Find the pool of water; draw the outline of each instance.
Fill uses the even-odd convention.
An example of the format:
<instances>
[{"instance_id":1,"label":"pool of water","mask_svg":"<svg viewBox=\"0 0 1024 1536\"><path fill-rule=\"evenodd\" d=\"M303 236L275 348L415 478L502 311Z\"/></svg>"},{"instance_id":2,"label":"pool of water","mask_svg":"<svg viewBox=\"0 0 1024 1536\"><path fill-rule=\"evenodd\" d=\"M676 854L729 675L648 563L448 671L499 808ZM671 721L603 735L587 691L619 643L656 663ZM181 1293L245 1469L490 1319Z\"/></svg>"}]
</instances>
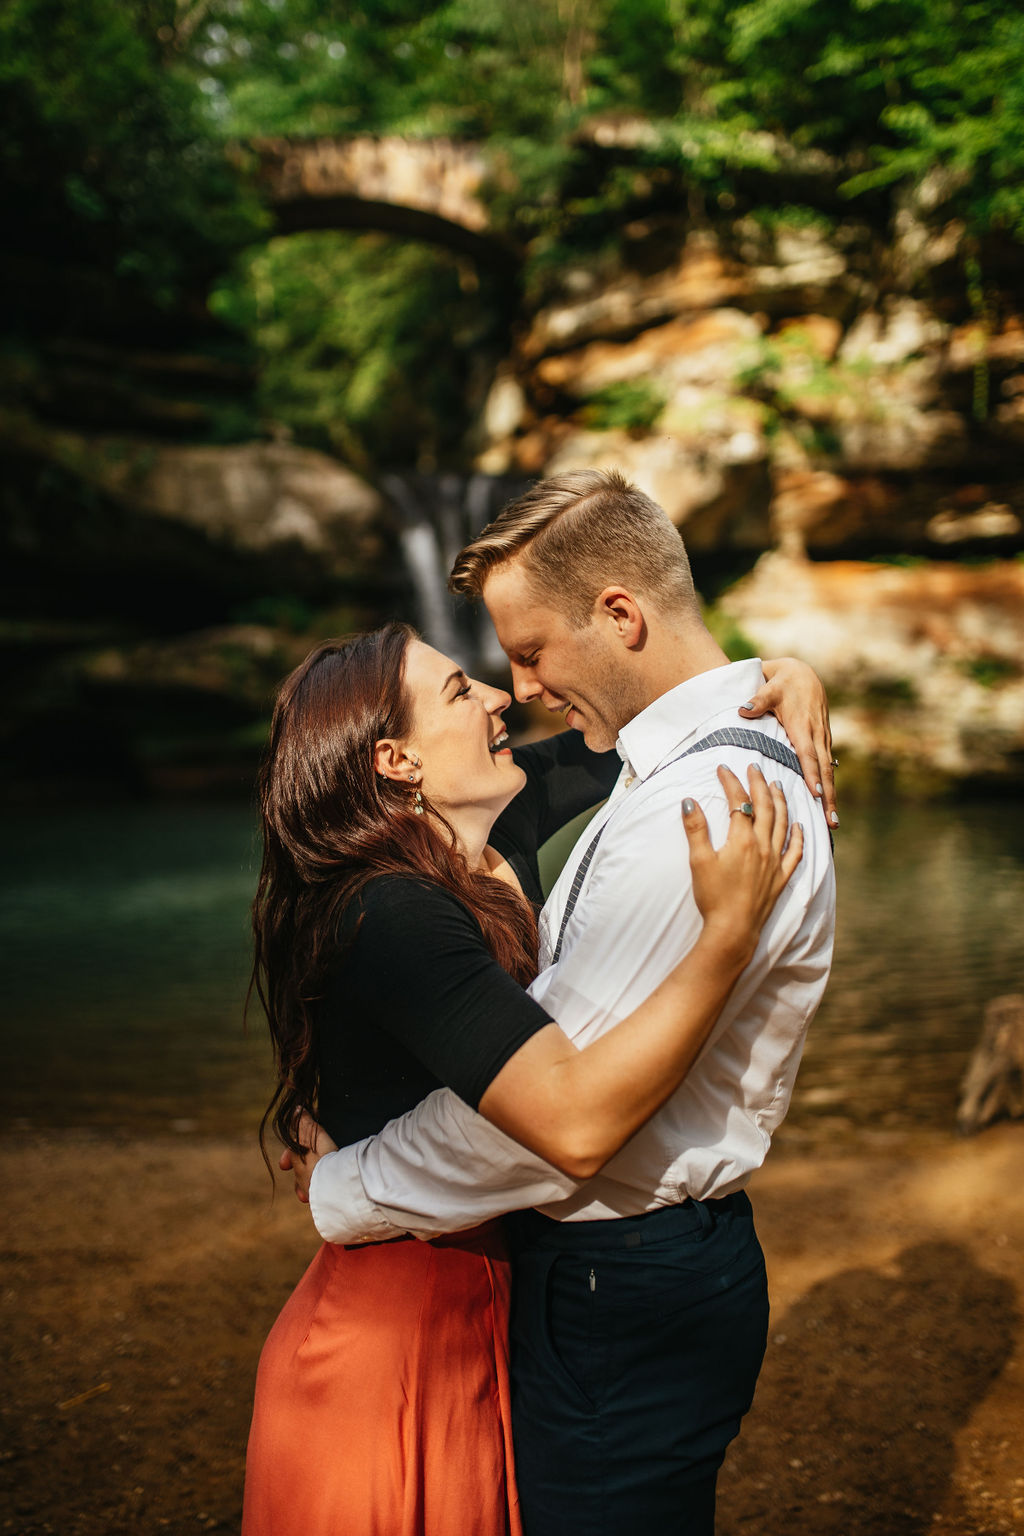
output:
<instances>
[{"instance_id":1,"label":"pool of water","mask_svg":"<svg viewBox=\"0 0 1024 1536\"><path fill-rule=\"evenodd\" d=\"M0 1108L5 1126L165 1132L254 1130L270 1087L270 1055L258 1006L245 1033L242 1015L248 972L248 913L257 863L252 815L245 807L188 804L53 810L4 820L4 868L0 881L0 943L7 958L4 1019L0 1035ZM837 848L839 907L836 958L830 987L811 1034L788 1126L790 1134L815 1137L952 1125L959 1081L989 997L1024 987L1024 805L1003 800L991 804L875 804L846 807Z\"/></svg>"},{"instance_id":2,"label":"pool of water","mask_svg":"<svg viewBox=\"0 0 1024 1536\"><path fill-rule=\"evenodd\" d=\"M976 1042L986 1001L1002 993L1024 991L1024 804L995 799L992 803L861 806L846 814L837 845L838 900L836 954L828 990L808 1040L791 1119L793 1130L821 1126L904 1129L917 1125L952 1127L963 1069Z\"/></svg>"},{"instance_id":3,"label":"pool of water","mask_svg":"<svg viewBox=\"0 0 1024 1536\"><path fill-rule=\"evenodd\" d=\"M53 810L7 823L3 832L7 855L0 890L0 941L9 957L5 1019L0 1036L0 1100L6 1124L43 1122L57 1128L92 1126L130 1130L236 1129L257 1119L271 1063L258 1008L246 1034L242 1017L248 977L248 912L258 863L252 814L245 807L189 804Z\"/></svg>"}]
</instances>

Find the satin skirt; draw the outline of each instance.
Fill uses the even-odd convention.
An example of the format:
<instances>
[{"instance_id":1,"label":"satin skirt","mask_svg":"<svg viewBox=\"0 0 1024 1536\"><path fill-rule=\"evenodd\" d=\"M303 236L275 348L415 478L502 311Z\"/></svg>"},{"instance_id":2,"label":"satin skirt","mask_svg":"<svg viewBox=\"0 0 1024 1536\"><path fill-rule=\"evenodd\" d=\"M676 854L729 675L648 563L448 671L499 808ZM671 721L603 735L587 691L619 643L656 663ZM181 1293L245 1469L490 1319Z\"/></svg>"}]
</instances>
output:
<instances>
[{"instance_id":1,"label":"satin skirt","mask_svg":"<svg viewBox=\"0 0 1024 1536\"><path fill-rule=\"evenodd\" d=\"M499 1222L428 1243L413 1239L349 1249L325 1243L276 1320L261 1354L247 1455L242 1536L522 1536L513 1469L508 1360L509 1264Z\"/></svg>"}]
</instances>

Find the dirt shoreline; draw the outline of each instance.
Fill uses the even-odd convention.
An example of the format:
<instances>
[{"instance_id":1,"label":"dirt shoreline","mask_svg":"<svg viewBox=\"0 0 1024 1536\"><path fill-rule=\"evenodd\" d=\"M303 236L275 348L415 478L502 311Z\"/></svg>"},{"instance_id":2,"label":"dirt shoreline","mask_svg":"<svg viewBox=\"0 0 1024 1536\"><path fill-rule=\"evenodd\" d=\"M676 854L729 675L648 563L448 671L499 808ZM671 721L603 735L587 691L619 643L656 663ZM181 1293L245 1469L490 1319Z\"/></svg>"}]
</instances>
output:
<instances>
[{"instance_id":1,"label":"dirt shoreline","mask_svg":"<svg viewBox=\"0 0 1024 1536\"><path fill-rule=\"evenodd\" d=\"M1024 1198L1024 1125L1001 1125L970 1141L919 1135L834 1154L782 1142L751 1188L772 1282L772 1334L757 1401L721 1475L719 1536L968 1536L1024 1532ZM106 1536L237 1530L251 1387L261 1340L317 1243L307 1217L283 1185L275 1202L252 1144L238 1140L140 1140L116 1145L71 1133L31 1142L0 1140L7 1221L2 1263L3 1438L0 1447L0 1531L16 1536Z\"/></svg>"}]
</instances>

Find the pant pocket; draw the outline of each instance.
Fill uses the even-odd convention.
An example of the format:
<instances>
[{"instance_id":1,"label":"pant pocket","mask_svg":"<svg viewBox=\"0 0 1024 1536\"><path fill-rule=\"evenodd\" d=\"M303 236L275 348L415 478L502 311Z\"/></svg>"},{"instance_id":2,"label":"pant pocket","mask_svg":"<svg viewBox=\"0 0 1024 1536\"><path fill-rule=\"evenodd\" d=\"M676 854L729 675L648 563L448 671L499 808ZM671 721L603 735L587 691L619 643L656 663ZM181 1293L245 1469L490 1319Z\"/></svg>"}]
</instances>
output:
<instances>
[{"instance_id":1,"label":"pant pocket","mask_svg":"<svg viewBox=\"0 0 1024 1536\"><path fill-rule=\"evenodd\" d=\"M556 1400L561 1393L578 1409L580 1405L596 1407L604 1384L606 1349L597 1318L598 1294L590 1260L554 1251L535 1251L521 1255L517 1265L511 1346L521 1362L528 1361L530 1378L547 1383L544 1389Z\"/></svg>"}]
</instances>

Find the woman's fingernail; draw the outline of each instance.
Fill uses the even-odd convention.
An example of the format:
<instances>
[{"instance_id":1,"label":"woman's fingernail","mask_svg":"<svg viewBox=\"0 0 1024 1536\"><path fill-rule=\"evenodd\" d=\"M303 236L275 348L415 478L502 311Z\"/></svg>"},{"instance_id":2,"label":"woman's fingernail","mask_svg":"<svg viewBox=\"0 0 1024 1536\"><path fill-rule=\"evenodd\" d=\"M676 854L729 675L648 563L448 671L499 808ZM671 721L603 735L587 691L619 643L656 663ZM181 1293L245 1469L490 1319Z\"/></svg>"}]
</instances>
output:
<instances>
[{"instance_id":1,"label":"woman's fingernail","mask_svg":"<svg viewBox=\"0 0 1024 1536\"><path fill-rule=\"evenodd\" d=\"M772 787L780 790L781 791L783 790L783 786L781 780L773 780L772 783Z\"/></svg>"},{"instance_id":2,"label":"woman's fingernail","mask_svg":"<svg viewBox=\"0 0 1024 1536\"><path fill-rule=\"evenodd\" d=\"M839 818L837 812L833 811L830 814L829 819L832 826L839 826Z\"/></svg>"},{"instance_id":3,"label":"woman's fingernail","mask_svg":"<svg viewBox=\"0 0 1024 1536\"><path fill-rule=\"evenodd\" d=\"M821 782L816 782L815 788L815 792L818 797L821 797L823 794L823 790Z\"/></svg>"},{"instance_id":4,"label":"woman's fingernail","mask_svg":"<svg viewBox=\"0 0 1024 1536\"><path fill-rule=\"evenodd\" d=\"M752 699L746 703L741 707L745 709L751 710L756 708L756 701Z\"/></svg>"},{"instance_id":5,"label":"woman's fingernail","mask_svg":"<svg viewBox=\"0 0 1024 1536\"><path fill-rule=\"evenodd\" d=\"M695 808L695 803L693 799L689 798L684 798L682 802L682 810L684 815L690 815Z\"/></svg>"}]
</instances>

